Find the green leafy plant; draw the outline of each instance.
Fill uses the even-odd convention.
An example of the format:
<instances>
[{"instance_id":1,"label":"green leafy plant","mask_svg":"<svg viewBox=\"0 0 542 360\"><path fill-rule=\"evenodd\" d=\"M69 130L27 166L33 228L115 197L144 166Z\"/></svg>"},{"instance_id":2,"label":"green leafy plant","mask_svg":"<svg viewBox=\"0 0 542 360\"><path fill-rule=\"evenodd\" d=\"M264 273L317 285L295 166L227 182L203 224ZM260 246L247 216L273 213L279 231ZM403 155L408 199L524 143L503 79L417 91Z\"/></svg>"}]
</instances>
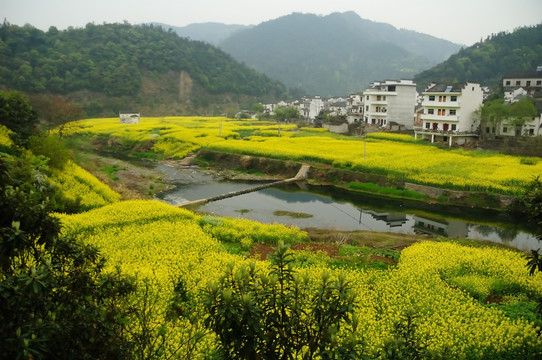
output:
<instances>
[{"instance_id":1,"label":"green leafy plant","mask_svg":"<svg viewBox=\"0 0 542 360\"><path fill-rule=\"evenodd\" d=\"M253 262L235 269L234 263L228 265L225 273L217 283L211 282L203 292L202 298L207 315L204 321L205 325L216 333L224 356L230 359L304 359L327 358L358 359L363 356L363 346L358 333L358 320L354 314L355 300L351 285L341 274L334 280L325 271L317 284L311 284L308 277L300 275L292 266L293 255L283 243L279 243L275 253L270 256L271 266L267 272L259 270Z\"/></svg>"}]
</instances>

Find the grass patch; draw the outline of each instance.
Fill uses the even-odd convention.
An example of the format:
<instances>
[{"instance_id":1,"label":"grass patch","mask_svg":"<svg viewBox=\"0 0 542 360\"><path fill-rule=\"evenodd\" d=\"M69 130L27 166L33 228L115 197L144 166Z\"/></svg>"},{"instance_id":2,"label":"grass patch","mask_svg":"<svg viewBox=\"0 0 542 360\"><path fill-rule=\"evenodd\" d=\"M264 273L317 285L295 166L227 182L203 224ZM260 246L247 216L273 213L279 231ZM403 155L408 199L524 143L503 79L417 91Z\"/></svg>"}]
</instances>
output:
<instances>
[{"instance_id":1,"label":"grass patch","mask_svg":"<svg viewBox=\"0 0 542 360\"><path fill-rule=\"evenodd\" d=\"M117 175L116 175L119 169L117 165L113 165L111 166L103 163L102 168L109 178L113 181L118 181L119 179Z\"/></svg>"},{"instance_id":2,"label":"grass patch","mask_svg":"<svg viewBox=\"0 0 542 360\"><path fill-rule=\"evenodd\" d=\"M373 183L368 183L350 182L347 186L347 188L353 190L369 192L389 196L405 197L423 200L428 198L428 196L411 190L401 189L391 188L393 187L380 186Z\"/></svg>"},{"instance_id":3,"label":"grass patch","mask_svg":"<svg viewBox=\"0 0 542 360\"><path fill-rule=\"evenodd\" d=\"M532 157L524 157L520 158L520 164L527 165L536 165L538 162L538 158Z\"/></svg>"},{"instance_id":4,"label":"grass patch","mask_svg":"<svg viewBox=\"0 0 542 360\"><path fill-rule=\"evenodd\" d=\"M295 212L286 211L282 211L278 210L280 211L275 211L273 214L276 216L286 216L297 219L304 218L310 218L314 216L311 214Z\"/></svg>"}]
</instances>

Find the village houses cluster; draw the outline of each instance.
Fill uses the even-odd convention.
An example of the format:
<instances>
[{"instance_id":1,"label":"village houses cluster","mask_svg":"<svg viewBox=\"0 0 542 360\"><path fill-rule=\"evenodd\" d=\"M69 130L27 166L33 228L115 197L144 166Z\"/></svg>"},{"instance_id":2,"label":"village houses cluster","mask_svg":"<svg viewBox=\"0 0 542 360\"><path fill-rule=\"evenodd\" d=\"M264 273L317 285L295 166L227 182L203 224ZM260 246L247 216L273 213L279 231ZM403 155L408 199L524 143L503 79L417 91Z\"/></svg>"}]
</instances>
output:
<instances>
[{"instance_id":1,"label":"village houses cluster","mask_svg":"<svg viewBox=\"0 0 542 360\"><path fill-rule=\"evenodd\" d=\"M347 133L351 125L360 123L367 132L386 129L390 131L414 131L415 137L434 142L445 142L449 144L464 145L483 135L486 137L523 135L528 136L542 136L541 119L542 101L535 101L538 116L528 120L519 128L505 120L491 126L480 123L480 117L475 114L490 91L479 84L469 82L458 84L430 84L421 95L416 90L416 84L411 80L374 81L366 90L343 98L334 98L325 100L318 96L305 98L289 103L283 101L277 104L264 104L265 111L272 115L276 106L292 106L297 108L301 117L309 123L314 125L323 110L335 116L341 116L346 120L342 123L325 123L321 124L332 132ZM536 100L542 100L542 65L534 71L508 74L502 78L506 104L511 104L529 95Z\"/></svg>"}]
</instances>

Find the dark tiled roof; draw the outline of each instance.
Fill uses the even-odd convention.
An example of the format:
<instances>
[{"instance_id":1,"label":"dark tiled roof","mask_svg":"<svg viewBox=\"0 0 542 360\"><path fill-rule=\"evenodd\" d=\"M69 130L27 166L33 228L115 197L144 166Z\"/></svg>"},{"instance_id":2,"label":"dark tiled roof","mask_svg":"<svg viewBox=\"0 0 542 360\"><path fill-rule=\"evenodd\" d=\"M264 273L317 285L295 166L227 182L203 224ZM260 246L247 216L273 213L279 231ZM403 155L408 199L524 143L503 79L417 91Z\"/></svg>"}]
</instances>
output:
<instances>
[{"instance_id":1,"label":"dark tiled roof","mask_svg":"<svg viewBox=\"0 0 542 360\"><path fill-rule=\"evenodd\" d=\"M436 84L427 89L426 92L461 92L464 86L464 84L457 84L459 83L449 84L442 83L440 84ZM447 87L451 87L451 91L446 91Z\"/></svg>"},{"instance_id":2,"label":"dark tiled roof","mask_svg":"<svg viewBox=\"0 0 542 360\"><path fill-rule=\"evenodd\" d=\"M542 72L540 71L516 71L508 73L503 77L503 79L522 78L542 78Z\"/></svg>"}]
</instances>

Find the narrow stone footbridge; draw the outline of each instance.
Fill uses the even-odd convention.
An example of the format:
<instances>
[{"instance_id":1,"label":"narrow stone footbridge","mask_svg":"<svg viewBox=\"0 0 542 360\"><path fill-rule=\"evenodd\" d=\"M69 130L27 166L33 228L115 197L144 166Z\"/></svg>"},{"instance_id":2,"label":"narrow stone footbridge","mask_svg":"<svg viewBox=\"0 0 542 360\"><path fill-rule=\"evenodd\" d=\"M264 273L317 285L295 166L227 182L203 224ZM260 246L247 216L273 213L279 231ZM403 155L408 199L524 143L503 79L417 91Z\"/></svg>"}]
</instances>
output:
<instances>
[{"instance_id":1,"label":"narrow stone footbridge","mask_svg":"<svg viewBox=\"0 0 542 360\"><path fill-rule=\"evenodd\" d=\"M271 187L303 180L307 178L308 170L309 172L310 166L305 164L301 166L301 167L295 177L283 180L281 180L261 185L242 190L232 192L220 195L202 199L185 202L175 205L179 207L183 207L193 205L198 205L233 197L248 193L258 191L267 188Z\"/></svg>"}]
</instances>

